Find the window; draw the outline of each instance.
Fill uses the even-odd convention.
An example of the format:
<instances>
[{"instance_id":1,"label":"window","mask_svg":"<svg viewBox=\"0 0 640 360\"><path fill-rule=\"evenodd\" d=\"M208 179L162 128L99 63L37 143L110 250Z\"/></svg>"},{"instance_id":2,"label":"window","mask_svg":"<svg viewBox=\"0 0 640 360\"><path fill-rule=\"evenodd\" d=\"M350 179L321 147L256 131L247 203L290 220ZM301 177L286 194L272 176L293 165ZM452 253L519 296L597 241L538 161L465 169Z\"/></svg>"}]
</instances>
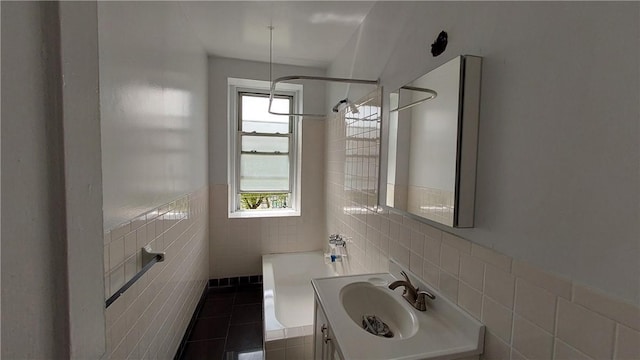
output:
<instances>
[{"instance_id":1,"label":"window","mask_svg":"<svg viewBox=\"0 0 640 360\"><path fill-rule=\"evenodd\" d=\"M250 86L233 85L230 78L230 144L230 198L230 216L264 216L299 215L299 198L298 194L299 182L298 166L299 152L298 129L296 117L289 116L273 115L268 113L269 97L268 82L262 82L243 80L240 85L254 85ZM274 96L272 110L285 113L296 111L300 95L298 91L279 90Z\"/></svg>"}]
</instances>

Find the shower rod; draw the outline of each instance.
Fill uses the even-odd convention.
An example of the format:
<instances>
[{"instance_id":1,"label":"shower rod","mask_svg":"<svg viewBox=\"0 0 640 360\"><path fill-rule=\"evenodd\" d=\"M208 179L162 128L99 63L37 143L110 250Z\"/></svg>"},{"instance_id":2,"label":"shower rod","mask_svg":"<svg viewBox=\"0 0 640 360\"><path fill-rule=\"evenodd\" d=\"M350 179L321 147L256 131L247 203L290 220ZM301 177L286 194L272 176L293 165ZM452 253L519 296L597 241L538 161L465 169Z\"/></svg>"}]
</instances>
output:
<instances>
[{"instance_id":1,"label":"shower rod","mask_svg":"<svg viewBox=\"0 0 640 360\"><path fill-rule=\"evenodd\" d=\"M430 89L411 86L403 86L399 89L411 90L412 91L425 92L431 95L426 97L410 103L401 107L399 107L390 110L391 113L396 112L410 108L418 105L426 101L433 99L437 97L437 92Z\"/></svg>"},{"instance_id":2,"label":"shower rod","mask_svg":"<svg viewBox=\"0 0 640 360\"><path fill-rule=\"evenodd\" d=\"M283 113L272 111L271 108L274 96L276 86L279 82L293 80L314 80L334 82L357 84L372 85L379 86L379 80L372 80L354 79L344 78L324 77L316 76L294 75L289 76L283 76L272 81L269 97L268 113L275 115L297 116L316 117L326 117L326 114L315 114L293 113Z\"/></svg>"}]
</instances>

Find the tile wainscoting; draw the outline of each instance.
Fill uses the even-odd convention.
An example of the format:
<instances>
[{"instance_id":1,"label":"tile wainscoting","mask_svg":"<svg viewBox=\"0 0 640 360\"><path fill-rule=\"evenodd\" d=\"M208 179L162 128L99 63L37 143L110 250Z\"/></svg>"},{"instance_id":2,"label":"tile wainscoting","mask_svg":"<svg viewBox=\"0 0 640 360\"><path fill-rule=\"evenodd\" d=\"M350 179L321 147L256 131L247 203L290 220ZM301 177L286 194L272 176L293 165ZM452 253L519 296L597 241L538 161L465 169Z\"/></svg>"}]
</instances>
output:
<instances>
[{"instance_id":1,"label":"tile wainscoting","mask_svg":"<svg viewBox=\"0 0 640 360\"><path fill-rule=\"evenodd\" d=\"M640 309L635 305L626 303L528 264L435 228L398 213L377 208L377 190L380 113L380 92L376 91L357 103L361 104L357 114L342 112L327 120L326 168L327 172L326 189L327 233L340 233L349 236L353 242L346 248L349 255L345 262L352 272L367 272L388 271L388 258L393 257L487 326L484 359L640 359Z\"/></svg>"},{"instance_id":2,"label":"tile wainscoting","mask_svg":"<svg viewBox=\"0 0 640 360\"><path fill-rule=\"evenodd\" d=\"M105 299L114 293L141 268L141 248L149 244L153 250L166 252L165 261L154 265L120 297L106 309L107 349L104 359L173 359L207 283L208 275L208 189L206 187L152 210L105 233Z\"/></svg>"},{"instance_id":3,"label":"tile wainscoting","mask_svg":"<svg viewBox=\"0 0 640 360\"><path fill-rule=\"evenodd\" d=\"M230 278L251 276L262 272L262 254L312 251L320 249L322 245L322 226L319 219L310 210L303 210L302 216L229 218L228 209L228 184L216 184L211 186L210 201L210 245L210 267L209 274L210 278Z\"/></svg>"}]
</instances>

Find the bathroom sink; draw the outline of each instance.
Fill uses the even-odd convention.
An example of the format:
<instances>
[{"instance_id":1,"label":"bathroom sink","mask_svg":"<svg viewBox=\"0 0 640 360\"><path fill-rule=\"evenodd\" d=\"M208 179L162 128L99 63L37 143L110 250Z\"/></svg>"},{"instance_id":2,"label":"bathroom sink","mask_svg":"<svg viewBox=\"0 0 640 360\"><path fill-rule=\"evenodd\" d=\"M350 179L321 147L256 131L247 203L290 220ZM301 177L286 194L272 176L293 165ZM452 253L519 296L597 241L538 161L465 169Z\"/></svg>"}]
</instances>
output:
<instances>
[{"instance_id":1,"label":"bathroom sink","mask_svg":"<svg viewBox=\"0 0 640 360\"><path fill-rule=\"evenodd\" d=\"M343 308L351 319L359 326L363 327L363 316L374 315L386 324L390 330L390 336L386 338L408 338L415 335L418 329L418 323L416 318L409 306L403 298L399 297L391 290L386 287L386 283L377 286L369 282L356 282L345 285L340 291L340 298Z\"/></svg>"},{"instance_id":2,"label":"bathroom sink","mask_svg":"<svg viewBox=\"0 0 640 360\"><path fill-rule=\"evenodd\" d=\"M405 360L430 359L434 360L477 359L483 350L484 338L484 326L474 318L434 289L428 286L406 269L391 260L389 266L389 273L366 274L313 279L312 284L315 292L317 303L324 313L339 355L343 359L400 359ZM391 291L389 284L402 278L401 271L408 274L411 282L421 289L428 290L435 295L435 299L427 299L427 311L418 311L402 297L402 286ZM363 329L362 319L364 315L374 315L384 322L393 333L393 337L376 336Z\"/></svg>"}]
</instances>

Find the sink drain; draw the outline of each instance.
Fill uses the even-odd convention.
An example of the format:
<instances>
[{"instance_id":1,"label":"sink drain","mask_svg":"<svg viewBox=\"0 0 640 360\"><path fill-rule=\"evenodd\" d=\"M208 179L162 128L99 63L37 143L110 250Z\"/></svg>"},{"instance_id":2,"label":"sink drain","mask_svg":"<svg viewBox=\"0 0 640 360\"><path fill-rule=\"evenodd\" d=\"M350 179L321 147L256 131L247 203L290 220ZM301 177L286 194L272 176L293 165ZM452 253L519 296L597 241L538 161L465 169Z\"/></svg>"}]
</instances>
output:
<instances>
[{"instance_id":1,"label":"sink drain","mask_svg":"<svg viewBox=\"0 0 640 360\"><path fill-rule=\"evenodd\" d=\"M394 335L387 324L382 321L381 319L374 315L363 315L362 323L363 329L372 334L379 336L388 338L392 338Z\"/></svg>"}]
</instances>

